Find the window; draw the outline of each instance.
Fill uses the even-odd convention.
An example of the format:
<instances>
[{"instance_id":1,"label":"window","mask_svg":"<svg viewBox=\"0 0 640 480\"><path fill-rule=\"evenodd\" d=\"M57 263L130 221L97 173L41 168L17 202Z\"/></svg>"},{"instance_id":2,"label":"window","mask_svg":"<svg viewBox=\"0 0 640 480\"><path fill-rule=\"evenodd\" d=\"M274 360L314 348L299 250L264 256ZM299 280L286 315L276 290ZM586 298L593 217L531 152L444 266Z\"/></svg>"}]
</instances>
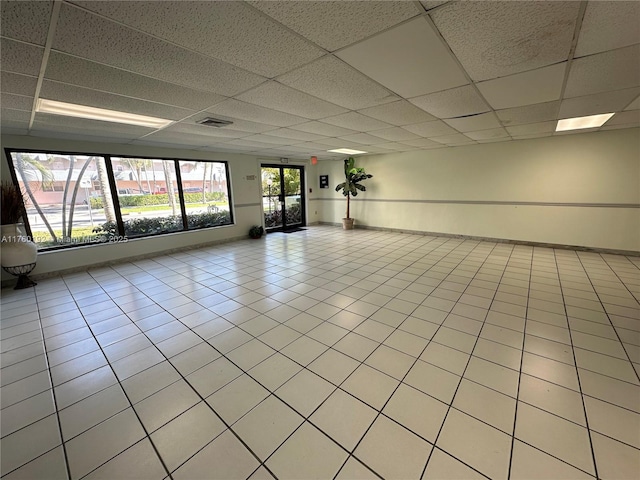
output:
<instances>
[{"instance_id":1,"label":"window","mask_svg":"<svg viewBox=\"0 0 640 480\"><path fill-rule=\"evenodd\" d=\"M116 242L138 237L233 224L230 205L227 163L134 157L113 157L101 154L92 155L6 150L10 165L21 188L27 211L26 228L40 250L104 242Z\"/></svg>"}]
</instances>

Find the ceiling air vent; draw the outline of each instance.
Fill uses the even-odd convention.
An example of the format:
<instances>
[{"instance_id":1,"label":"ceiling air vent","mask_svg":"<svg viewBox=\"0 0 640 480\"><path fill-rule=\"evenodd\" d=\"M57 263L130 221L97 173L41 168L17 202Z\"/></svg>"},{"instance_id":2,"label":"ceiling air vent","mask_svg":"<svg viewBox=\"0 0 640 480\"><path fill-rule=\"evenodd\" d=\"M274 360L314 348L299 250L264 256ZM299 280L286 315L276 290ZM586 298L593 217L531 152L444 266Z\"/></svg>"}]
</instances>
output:
<instances>
[{"instance_id":1,"label":"ceiling air vent","mask_svg":"<svg viewBox=\"0 0 640 480\"><path fill-rule=\"evenodd\" d=\"M208 117L198 121L197 122L197 123L202 125L220 128L229 125L233 123L232 121L220 119L209 117Z\"/></svg>"}]
</instances>

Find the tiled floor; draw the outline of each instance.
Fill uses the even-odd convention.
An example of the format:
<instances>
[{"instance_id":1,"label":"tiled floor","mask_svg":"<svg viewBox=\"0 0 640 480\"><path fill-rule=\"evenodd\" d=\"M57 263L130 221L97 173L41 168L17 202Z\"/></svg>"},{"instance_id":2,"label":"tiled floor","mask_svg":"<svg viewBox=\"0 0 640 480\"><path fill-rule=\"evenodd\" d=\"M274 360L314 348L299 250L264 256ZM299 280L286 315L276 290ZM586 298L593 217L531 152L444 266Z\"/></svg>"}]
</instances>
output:
<instances>
[{"instance_id":1,"label":"tiled floor","mask_svg":"<svg viewBox=\"0 0 640 480\"><path fill-rule=\"evenodd\" d=\"M363 230L347 232L331 227L312 227L306 231L194 250L41 281L35 289L2 292L2 408L1 471L5 478L172 478L176 479L311 478L496 478L637 478L640 474L640 258Z\"/></svg>"}]
</instances>

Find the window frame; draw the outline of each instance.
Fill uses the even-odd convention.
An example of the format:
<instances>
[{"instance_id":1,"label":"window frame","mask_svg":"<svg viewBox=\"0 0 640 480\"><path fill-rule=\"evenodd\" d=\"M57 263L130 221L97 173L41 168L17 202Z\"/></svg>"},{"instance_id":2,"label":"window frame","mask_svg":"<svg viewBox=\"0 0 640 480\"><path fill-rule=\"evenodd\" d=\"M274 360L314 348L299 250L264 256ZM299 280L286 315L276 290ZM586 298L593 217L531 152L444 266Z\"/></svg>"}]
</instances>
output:
<instances>
[{"instance_id":1,"label":"window frame","mask_svg":"<svg viewBox=\"0 0 640 480\"><path fill-rule=\"evenodd\" d=\"M121 158L168 161L173 162L176 175L177 187L183 226L182 230L141 235L137 235L129 240L135 240L167 235L177 234L215 228L231 226L235 225L235 220L233 198L231 187L230 169L229 162L225 160L210 160L168 157L88 152L50 150L46 149L31 149L6 147L4 151L13 184L19 187L20 185L14 162L13 154L17 153L55 155L97 156L104 158L115 214L119 238L126 238L124 223L121 211L116 180L113 169L112 158ZM229 223L223 225L189 228L179 161L210 163L218 163L224 165L225 176L229 209ZM43 252L74 248L109 244L104 242L97 243L93 242L61 244L43 247L38 246L39 251ZM33 235L28 215L24 215L23 222L28 237L33 239ZM96 186L92 184L92 191Z\"/></svg>"}]
</instances>

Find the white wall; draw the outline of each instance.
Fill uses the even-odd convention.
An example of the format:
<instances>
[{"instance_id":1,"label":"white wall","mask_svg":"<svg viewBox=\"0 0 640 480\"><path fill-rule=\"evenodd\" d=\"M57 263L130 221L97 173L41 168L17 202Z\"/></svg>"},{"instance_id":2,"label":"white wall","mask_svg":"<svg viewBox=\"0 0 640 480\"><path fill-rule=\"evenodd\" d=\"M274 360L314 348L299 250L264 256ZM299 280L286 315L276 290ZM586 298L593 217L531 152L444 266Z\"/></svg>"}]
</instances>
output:
<instances>
[{"instance_id":1,"label":"white wall","mask_svg":"<svg viewBox=\"0 0 640 480\"><path fill-rule=\"evenodd\" d=\"M150 157L204 160L221 160L229 162L231 191L234 208L234 225L132 240L124 244L104 245L93 245L39 253L35 275L115 261L127 258L212 242L229 240L247 236L249 228L253 225L263 225L263 218L260 185L260 163L279 163L279 159L258 157L247 155L209 152L108 143L99 143L25 136L2 136L1 179L10 179L9 169L3 148L19 148L49 151L135 155ZM317 216L309 215L308 222L317 221ZM12 277L2 271L2 279L6 280ZM307 161L294 163L306 165ZM255 180L247 179L253 175Z\"/></svg>"},{"instance_id":2,"label":"white wall","mask_svg":"<svg viewBox=\"0 0 640 480\"><path fill-rule=\"evenodd\" d=\"M352 213L357 225L376 227L485 237L632 251L640 250L640 129L618 130L422 151L359 157L356 164L375 176L365 183L368 189L352 202ZM339 223L345 212L346 200L332 189L344 178L342 162L323 161L319 163L316 175L329 174L331 188L321 192L317 203L321 222Z\"/></svg>"}]
</instances>

